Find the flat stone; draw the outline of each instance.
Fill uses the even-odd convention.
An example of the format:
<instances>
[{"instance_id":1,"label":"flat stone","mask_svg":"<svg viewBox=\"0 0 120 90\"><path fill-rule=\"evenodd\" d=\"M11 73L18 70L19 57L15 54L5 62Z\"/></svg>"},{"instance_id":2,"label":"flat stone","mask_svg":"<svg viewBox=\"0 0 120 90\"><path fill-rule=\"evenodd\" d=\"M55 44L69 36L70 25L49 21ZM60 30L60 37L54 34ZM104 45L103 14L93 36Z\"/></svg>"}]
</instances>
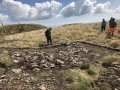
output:
<instances>
[{"instance_id":1,"label":"flat stone","mask_svg":"<svg viewBox=\"0 0 120 90\"><path fill-rule=\"evenodd\" d=\"M22 68L17 68L19 69L12 69L12 71L16 74L20 74L22 70L20 69Z\"/></svg>"},{"instance_id":2,"label":"flat stone","mask_svg":"<svg viewBox=\"0 0 120 90\"><path fill-rule=\"evenodd\" d=\"M56 64L61 65L65 63L61 60L57 59L56 62Z\"/></svg>"},{"instance_id":3,"label":"flat stone","mask_svg":"<svg viewBox=\"0 0 120 90\"><path fill-rule=\"evenodd\" d=\"M19 61L17 60L13 60L14 63L19 63Z\"/></svg>"}]
</instances>

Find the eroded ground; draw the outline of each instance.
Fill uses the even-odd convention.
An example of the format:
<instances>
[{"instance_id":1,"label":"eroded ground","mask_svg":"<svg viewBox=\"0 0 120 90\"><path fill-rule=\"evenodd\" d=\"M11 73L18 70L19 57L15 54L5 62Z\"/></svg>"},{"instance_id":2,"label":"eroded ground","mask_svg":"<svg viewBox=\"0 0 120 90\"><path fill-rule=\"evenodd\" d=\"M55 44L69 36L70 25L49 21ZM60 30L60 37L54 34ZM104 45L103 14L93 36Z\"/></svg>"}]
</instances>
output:
<instances>
[{"instance_id":1,"label":"eroded ground","mask_svg":"<svg viewBox=\"0 0 120 90\"><path fill-rule=\"evenodd\" d=\"M103 57L108 55L112 55L118 51L98 46L85 43L77 42L73 43L70 43L52 47L47 47L35 49L29 48L24 49L16 48L3 48L0 50L5 50L9 51L10 59L11 57L12 64L11 66L1 65L1 69L5 73L1 74L0 81L0 86L1 90L108 90L104 89L103 84L105 84L105 88L107 87L110 88L109 90L120 90L120 65L119 61L115 63L108 67L104 68L102 66L102 59ZM86 73L86 69L84 70L80 69L85 65L88 65L88 70L92 66L97 67L98 69L99 70L95 71L96 75L92 76L90 76ZM88 77L90 79L87 81ZM102 67L102 68L98 68L100 67Z\"/></svg>"}]
</instances>

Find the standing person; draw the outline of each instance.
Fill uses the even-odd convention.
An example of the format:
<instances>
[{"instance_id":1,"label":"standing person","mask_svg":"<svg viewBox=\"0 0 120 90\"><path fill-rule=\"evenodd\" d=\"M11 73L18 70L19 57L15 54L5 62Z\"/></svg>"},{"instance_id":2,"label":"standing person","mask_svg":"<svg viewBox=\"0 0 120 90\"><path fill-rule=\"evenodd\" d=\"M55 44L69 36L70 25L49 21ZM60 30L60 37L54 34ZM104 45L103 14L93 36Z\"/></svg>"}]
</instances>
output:
<instances>
[{"instance_id":1,"label":"standing person","mask_svg":"<svg viewBox=\"0 0 120 90\"><path fill-rule=\"evenodd\" d=\"M112 21L113 17L111 17L109 21L109 28L111 28L110 24Z\"/></svg>"},{"instance_id":2,"label":"standing person","mask_svg":"<svg viewBox=\"0 0 120 90\"><path fill-rule=\"evenodd\" d=\"M51 32L52 28L51 27L49 28L45 31L45 35L47 40L47 45L52 45L52 43Z\"/></svg>"},{"instance_id":3,"label":"standing person","mask_svg":"<svg viewBox=\"0 0 120 90\"><path fill-rule=\"evenodd\" d=\"M105 32L106 28L106 22L104 18L101 24L101 33L104 29Z\"/></svg>"},{"instance_id":4,"label":"standing person","mask_svg":"<svg viewBox=\"0 0 120 90\"><path fill-rule=\"evenodd\" d=\"M117 27L117 23L115 22L115 18L112 18L112 21L110 23L110 27L109 31L108 36L110 36L110 37L114 35L114 31L117 29L114 27Z\"/></svg>"}]
</instances>

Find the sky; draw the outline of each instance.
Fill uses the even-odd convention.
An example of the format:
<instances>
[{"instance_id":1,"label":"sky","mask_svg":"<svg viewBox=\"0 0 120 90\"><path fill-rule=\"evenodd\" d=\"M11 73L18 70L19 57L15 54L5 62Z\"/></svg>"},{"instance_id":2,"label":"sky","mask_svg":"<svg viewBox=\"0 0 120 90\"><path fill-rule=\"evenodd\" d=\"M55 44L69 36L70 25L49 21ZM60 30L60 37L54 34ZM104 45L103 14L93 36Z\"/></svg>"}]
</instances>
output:
<instances>
[{"instance_id":1,"label":"sky","mask_svg":"<svg viewBox=\"0 0 120 90\"><path fill-rule=\"evenodd\" d=\"M86 23L97 22L101 22L103 18L107 21L109 21L110 18L113 17L117 20L120 20L120 0L0 0L0 23L7 24L28 23L26 24L30 24L29 23L39 24L50 27L58 26L66 24L75 23Z\"/></svg>"}]
</instances>

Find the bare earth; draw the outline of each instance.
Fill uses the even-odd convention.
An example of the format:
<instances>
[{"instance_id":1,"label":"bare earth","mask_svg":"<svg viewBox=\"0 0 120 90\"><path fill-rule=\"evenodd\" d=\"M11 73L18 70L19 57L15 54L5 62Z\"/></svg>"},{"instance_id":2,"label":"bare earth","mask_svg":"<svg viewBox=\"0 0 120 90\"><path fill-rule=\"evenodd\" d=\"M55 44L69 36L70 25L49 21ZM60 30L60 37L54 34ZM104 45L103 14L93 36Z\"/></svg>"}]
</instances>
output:
<instances>
[{"instance_id":1,"label":"bare earth","mask_svg":"<svg viewBox=\"0 0 120 90\"><path fill-rule=\"evenodd\" d=\"M4 74L0 77L0 90L68 90L66 86L69 84L67 80L64 79L63 74L66 70L78 68L76 69L80 69L82 65L86 64L95 63L101 63L101 58L107 55L111 55L114 53L119 52L119 50L116 50L103 47L86 43L76 42L72 42L74 43L69 43L56 46L45 47L41 48L0 48L2 50L8 50L10 54L11 59L14 63L13 66L9 67L1 67L2 69L6 69L5 70ZM100 88L105 81L113 90L120 90L120 64L115 64L110 67L106 69L106 71L100 73L100 77L98 77L98 80L94 81L88 90L100 90ZM114 82L111 81L115 80L114 81Z\"/></svg>"}]
</instances>

